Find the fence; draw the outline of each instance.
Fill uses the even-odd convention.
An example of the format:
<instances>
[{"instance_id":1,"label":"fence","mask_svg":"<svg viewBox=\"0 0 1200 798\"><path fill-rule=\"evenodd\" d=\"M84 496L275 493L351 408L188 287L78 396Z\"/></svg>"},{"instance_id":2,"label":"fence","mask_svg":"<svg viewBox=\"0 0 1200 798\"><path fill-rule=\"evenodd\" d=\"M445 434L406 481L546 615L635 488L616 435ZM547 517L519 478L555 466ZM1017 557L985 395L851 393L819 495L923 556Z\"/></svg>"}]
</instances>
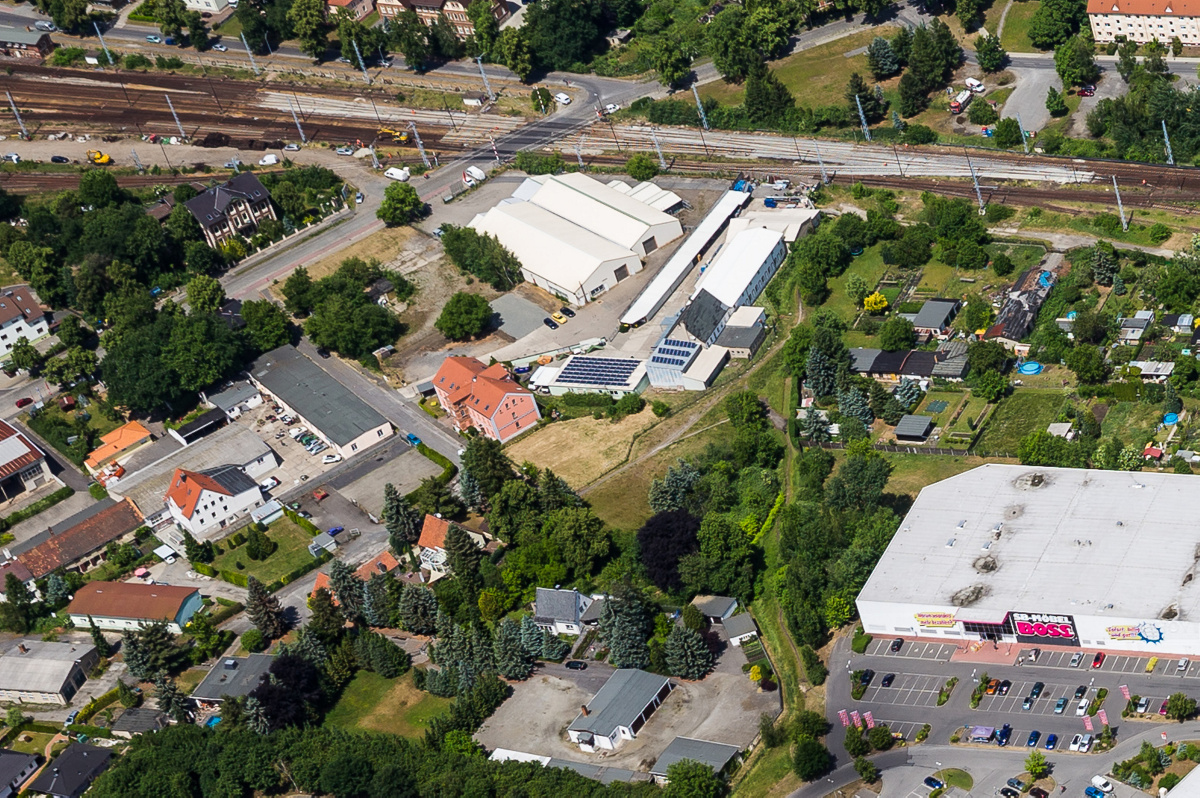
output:
<instances>
[{"instance_id":1,"label":"fence","mask_svg":"<svg viewBox=\"0 0 1200 798\"><path fill-rule=\"evenodd\" d=\"M981 451L973 449L957 449L937 447L912 446L876 443L872 445L876 451L893 453L952 456L982 456L1015 458L1015 454L991 451ZM846 443L838 441L832 441L818 442L804 439L800 439L801 444L809 446L816 446L823 449L836 450L842 450L846 448Z\"/></svg>"}]
</instances>

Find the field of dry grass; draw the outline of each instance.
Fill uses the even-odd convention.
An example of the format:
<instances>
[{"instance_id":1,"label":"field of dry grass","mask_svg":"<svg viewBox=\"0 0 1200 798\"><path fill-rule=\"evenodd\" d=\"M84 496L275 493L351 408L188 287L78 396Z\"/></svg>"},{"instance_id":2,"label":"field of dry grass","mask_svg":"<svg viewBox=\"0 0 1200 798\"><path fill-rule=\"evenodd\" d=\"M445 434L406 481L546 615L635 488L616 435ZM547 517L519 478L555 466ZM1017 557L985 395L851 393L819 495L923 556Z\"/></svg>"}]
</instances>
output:
<instances>
[{"instance_id":1,"label":"field of dry grass","mask_svg":"<svg viewBox=\"0 0 1200 798\"><path fill-rule=\"evenodd\" d=\"M641 413L627 417L616 423L606 419L580 418L551 424L520 439L506 450L509 458L518 464L527 460L543 468L549 468L577 489L593 481L626 460L635 435L659 421L647 406Z\"/></svg>"}]
</instances>

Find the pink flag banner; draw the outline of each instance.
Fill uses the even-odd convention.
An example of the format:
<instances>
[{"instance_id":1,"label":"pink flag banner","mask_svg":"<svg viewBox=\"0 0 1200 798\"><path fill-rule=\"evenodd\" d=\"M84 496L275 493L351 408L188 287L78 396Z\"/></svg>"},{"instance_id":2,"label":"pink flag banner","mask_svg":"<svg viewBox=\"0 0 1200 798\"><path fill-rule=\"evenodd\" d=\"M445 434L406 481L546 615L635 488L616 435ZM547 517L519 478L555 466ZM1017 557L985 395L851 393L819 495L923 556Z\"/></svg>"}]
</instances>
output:
<instances>
[{"instance_id":1,"label":"pink flag banner","mask_svg":"<svg viewBox=\"0 0 1200 798\"><path fill-rule=\"evenodd\" d=\"M1084 716L1083 721L1084 726L1087 731L1090 732L1094 731L1094 727L1090 716Z\"/></svg>"},{"instance_id":2,"label":"pink flag banner","mask_svg":"<svg viewBox=\"0 0 1200 798\"><path fill-rule=\"evenodd\" d=\"M1103 725L1108 725L1108 721L1107 716L1105 710L1102 709L1098 711L1098 718L1102 726Z\"/></svg>"},{"instance_id":3,"label":"pink flag banner","mask_svg":"<svg viewBox=\"0 0 1200 798\"><path fill-rule=\"evenodd\" d=\"M1120 688L1122 694L1127 701L1131 699L1131 694L1129 689L1127 685L1121 685Z\"/></svg>"},{"instance_id":4,"label":"pink flag banner","mask_svg":"<svg viewBox=\"0 0 1200 798\"><path fill-rule=\"evenodd\" d=\"M851 717L854 727L861 727L862 723L861 718L858 711L851 711Z\"/></svg>"},{"instance_id":5,"label":"pink flag banner","mask_svg":"<svg viewBox=\"0 0 1200 798\"><path fill-rule=\"evenodd\" d=\"M871 712L867 711L863 716L866 723L868 729L872 729L876 726Z\"/></svg>"},{"instance_id":6,"label":"pink flag banner","mask_svg":"<svg viewBox=\"0 0 1200 798\"><path fill-rule=\"evenodd\" d=\"M849 716L847 711L843 709L838 711L838 715L839 719L844 727L848 727L850 724Z\"/></svg>"}]
</instances>

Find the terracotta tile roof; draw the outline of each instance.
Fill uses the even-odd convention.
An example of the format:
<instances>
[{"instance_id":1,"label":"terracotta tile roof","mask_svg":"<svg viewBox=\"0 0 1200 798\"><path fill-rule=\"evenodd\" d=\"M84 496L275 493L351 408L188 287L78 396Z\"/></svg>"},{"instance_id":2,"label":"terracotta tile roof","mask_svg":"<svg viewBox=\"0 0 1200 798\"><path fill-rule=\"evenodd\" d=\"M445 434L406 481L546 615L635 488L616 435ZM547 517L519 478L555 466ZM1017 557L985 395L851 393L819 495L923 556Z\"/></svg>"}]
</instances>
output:
<instances>
[{"instance_id":1,"label":"terracotta tile roof","mask_svg":"<svg viewBox=\"0 0 1200 798\"><path fill-rule=\"evenodd\" d=\"M136 529L142 524L143 518L131 499L126 499L89 516L73 526L47 539L19 555L19 560L36 578L40 578L61 567L65 567L98 550Z\"/></svg>"},{"instance_id":2,"label":"terracotta tile roof","mask_svg":"<svg viewBox=\"0 0 1200 798\"><path fill-rule=\"evenodd\" d=\"M1172 15L1178 17L1189 17L1200 16L1200 4L1191 0L1089 0L1086 11L1090 14L1108 14L1112 13L1130 15Z\"/></svg>"},{"instance_id":3,"label":"terracotta tile roof","mask_svg":"<svg viewBox=\"0 0 1200 798\"><path fill-rule=\"evenodd\" d=\"M86 460L86 464L92 468L97 468L111 458L149 438L152 434L145 427L136 421L132 421L101 437L102 445L92 452Z\"/></svg>"},{"instance_id":4,"label":"terracotta tile roof","mask_svg":"<svg viewBox=\"0 0 1200 798\"><path fill-rule=\"evenodd\" d=\"M34 299L28 288L19 288L12 291L11 296L0 296L0 325L6 324L15 319L23 317L27 319L42 317L46 312Z\"/></svg>"},{"instance_id":5,"label":"terracotta tile roof","mask_svg":"<svg viewBox=\"0 0 1200 798\"><path fill-rule=\"evenodd\" d=\"M364 563L355 571L355 575L360 579L367 581L376 573L389 573L399 567L399 562L387 549Z\"/></svg>"},{"instance_id":6,"label":"terracotta tile roof","mask_svg":"<svg viewBox=\"0 0 1200 798\"><path fill-rule=\"evenodd\" d=\"M189 597L198 592L196 588L162 585L149 585L136 582L92 582L77 590L74 599L68 607L69 613L75 615L90 615L99 617L144 620L174 620Z\"/></svg>"},{"instance_id":7,"label":"terracotta tile roof","mask_svg":"<svg viewBox=\"0 0 1200 798\"><path fill-rule=\"evenodd\" d=\"M44 459L45 454L22 433L6 422L0 420L0 479L7 478Z\"/></svg>"},{"instance_id":8,"label":"terracotta tile roof","mask_svg":"<svg viewBox=\"0 0 1200 798\"><path fill-rule=\"evenodd\" d=\"M164 500L173 501L185 517L191 518L204 490L227 496L236 496L258 486L236 466L222 466L200 472L196 472L176 468Z\"/></svg>"},{"instance_id":9,"label":"terracotta tile roof","mask_svg":"<svg viewBox=\"0 0 1200 798\"><path fill-rule=\"evenodd\" d=\"M497 363L487 367L475 358L459 356L453 356L446 359L432 381L434 386L445 391L451 404L465 403L472 408L490 418L494 416L506 395L513 393L527 394L531 393L516 382L502 365Z\"/></svg>"},{"instance_id":10,"label":"terracotta tile roof","mask_svg":"<svg viewBox=\"0 0 1200 798\"><path fill-rule=\"evenodd\" d=\"M421 548L428 548L439 549L444 548L445 538L451 524L447 520L428 514L425 517L418 543Z\"/></svg>"},{"instance_id":11,"label":"terracotta tile roof","mask_svg":"<svg viewBox=\"0 0 1200 798\"><path fill-rule=\"evenodd\" d=\"M318 572L314 585L310 593L310 597L314 597L319 589L323 588L332 594L333 592L328 574L322 571L323 572ZM337 603L335 596L334 603Z\"/></svg>"}]
</instances>

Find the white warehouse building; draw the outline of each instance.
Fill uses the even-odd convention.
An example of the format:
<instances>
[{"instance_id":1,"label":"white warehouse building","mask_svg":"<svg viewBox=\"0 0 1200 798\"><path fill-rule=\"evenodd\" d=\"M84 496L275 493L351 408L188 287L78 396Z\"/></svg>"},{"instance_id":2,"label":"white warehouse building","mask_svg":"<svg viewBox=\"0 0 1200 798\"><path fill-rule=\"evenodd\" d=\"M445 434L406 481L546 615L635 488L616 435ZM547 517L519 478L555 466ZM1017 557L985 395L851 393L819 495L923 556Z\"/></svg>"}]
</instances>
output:
<instances>
[{"instance_id":1,"label":"white warehouse building","mask_svg":"<svg viewBox=\"0 0 1200 798\"><path fill-rule=\"evenodd\" d=\"M1200 582L1194 578L1200 566L1200 529L1194 514L1200 483L1199 476L988 464L923 488L856 601L865 631L875 634L970 641L992 640L1038 647L1048 646L1167 655L1200 655Z\"/></svg>"},{"instance_id":2,"label":"white warehouse building","mask_svg":"<svg viewBox=\"0 0 1200 798\"><path fill-rule=\"evenodd\" d=\"M508 199L473 219L469 226L479 232L492 234L521 261L524 279L579 306L586 303L642 269L641 259L682 235L680 220L642 201L580 173L571 173L562 175L527 178Z\"/></svg>"}]
</instances>

